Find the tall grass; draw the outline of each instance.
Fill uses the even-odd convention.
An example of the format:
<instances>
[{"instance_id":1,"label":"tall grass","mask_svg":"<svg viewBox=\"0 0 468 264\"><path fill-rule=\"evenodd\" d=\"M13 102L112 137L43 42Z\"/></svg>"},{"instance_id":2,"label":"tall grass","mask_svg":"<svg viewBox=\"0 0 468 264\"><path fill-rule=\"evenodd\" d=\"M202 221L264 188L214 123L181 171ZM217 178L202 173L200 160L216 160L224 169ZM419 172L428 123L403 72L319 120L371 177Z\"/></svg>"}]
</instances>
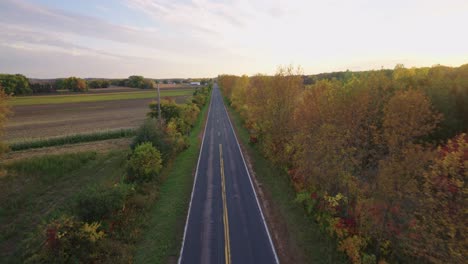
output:
<instances>
[{"instance_id":1,"label":"tall grass","mask_svg":"<svg viewBox=\"0 0 468 264\"><path fill-rule=\"evenodd\" d=\"M95 160L98 155L94 152L82 152L80 153L74 153L62 155L47 155L14 162L6 165L6 169L21 175L39 175L43 176L52 177L69 173L80 168L91 160Z\"/></svg>"},{"instance_id":2,"label":"tall grass","mask_svg":"<svg viewBox=\"0 0 468 264\"><path fill-rule=\"evenodd\" d=\"M116 130L101 131L92 133L82 134L77 134L60 137L56 137L52 138L28 141L13 143L9 146L12 151L17 151L29 149L48 147L80 143L97 141L109 139L126 138L132 137L136 135L135 129L120 129Z\"/></svg>"},{"instance_id":3,"label":"tall grass","mask_svg":"<svg viewBox=\"0 0 468 264\"><path fill-rule=\"evenodd\" d=\"M127 151L112 151L106 154L100 154L93 152L84 152L34 157L0 165L0 169L6 169L8 174L0 179L0 263L24 263L26 258L35 251L38 246L35 242L38 235L45 235L45 231L41 229L41 224L56 218L63 213L73 213L80 194L83 194L95 186L108 186L114 190L115 183L120 181L125 171L125 164L128 153ZM96 190L97 193L103 190ZM100 204L93 204L94 207Z\"/></svg>"}]
</instances>

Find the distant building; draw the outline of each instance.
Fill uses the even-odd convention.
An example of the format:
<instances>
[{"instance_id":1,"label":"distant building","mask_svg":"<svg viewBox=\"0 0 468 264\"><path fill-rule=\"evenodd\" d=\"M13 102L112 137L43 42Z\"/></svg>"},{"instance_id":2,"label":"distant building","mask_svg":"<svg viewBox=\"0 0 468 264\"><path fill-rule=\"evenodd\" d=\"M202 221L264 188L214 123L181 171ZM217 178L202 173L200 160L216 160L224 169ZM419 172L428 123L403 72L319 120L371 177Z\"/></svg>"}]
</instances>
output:
<instances>
[{"instance_id":1,"label":"distant building","mask_svg":"<svg viewBox=\"0 0 468 264\"><path fill-rule=\"evenodd\" d=\"M200 82L190 82L190 85L193 86L200 86L201 85Z\"/></svg>"}]
</instances>

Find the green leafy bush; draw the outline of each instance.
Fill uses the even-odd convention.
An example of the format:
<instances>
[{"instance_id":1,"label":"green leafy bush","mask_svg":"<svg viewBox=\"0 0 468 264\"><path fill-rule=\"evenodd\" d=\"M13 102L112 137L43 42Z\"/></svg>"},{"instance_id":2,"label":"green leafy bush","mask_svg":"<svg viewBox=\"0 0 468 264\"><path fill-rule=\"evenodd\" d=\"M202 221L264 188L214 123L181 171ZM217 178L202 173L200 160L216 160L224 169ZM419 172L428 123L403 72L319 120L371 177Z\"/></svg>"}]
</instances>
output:
<instances>
[{"instance_id":1,"label":"green leafy bush","mask_svg":"<svg viewBox=\"0 0 468 264\"><path fill-rule=\"evenodd\" d=\"M161 153L153 146L151 142L147 142L137 146L131 156L128 162L128 171L127 180L131 182L144 182L149 181L153 179L158 176L162 168L162 160Z\"/></svg>"},{"instance_id":2,"label":"green leafy bush","mask_svg":"<svg viewBox=\"0 0 468 264\"><path fill-rule=\"evenodd\" d=\"M131 186L126 184L119 184L110 188L102 186L94 186L82 192L75 198L74 213L82 220L87 222L100 221L123 207L125 203L125 201L131 190Z\"/></svg>"},{"instance_id":3,"label":"green leafy bush","mask_svg":"<svg viewBox=\"0 0 468 264\"><path fill-rule=\"evenodd\" d=\"M164 128L164 124L159 123L158 120L150 118L146 120L138 129L135 137L131 145L131 148L134 149L139 145L147 142L151 142L154 147L160 151L162 155L163 161L169 160L172 155L174 151L171 141Z\"/></svg>"}]
</instances>

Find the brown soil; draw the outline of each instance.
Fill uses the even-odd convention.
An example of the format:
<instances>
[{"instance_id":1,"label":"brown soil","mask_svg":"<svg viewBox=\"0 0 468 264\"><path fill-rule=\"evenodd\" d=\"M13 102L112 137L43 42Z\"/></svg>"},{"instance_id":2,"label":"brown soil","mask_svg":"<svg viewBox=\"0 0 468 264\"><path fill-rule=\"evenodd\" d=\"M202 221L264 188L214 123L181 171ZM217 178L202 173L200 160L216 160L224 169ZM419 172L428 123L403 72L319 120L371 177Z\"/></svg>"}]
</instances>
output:
<instances>
[{"instance_id":1,"label":"brown soil","mask_svg":"<svg viewBox=\"0 0 468 264\"><path fill-rule=\"evenodd\" d=\"M14 106L12 109L14 113L6 125L3 140L10 142L21 141L40 138L46 138L73 134L82 133L88 133L97 131L124 128L131 128L139 126L146 117L146 113L149 111L148 106L152 99L132 99L130 100L123 100L77 103L42 105ZM184 102L187 96L180 96L175 98L177 102Z\"/></svg>"}]
</instances>

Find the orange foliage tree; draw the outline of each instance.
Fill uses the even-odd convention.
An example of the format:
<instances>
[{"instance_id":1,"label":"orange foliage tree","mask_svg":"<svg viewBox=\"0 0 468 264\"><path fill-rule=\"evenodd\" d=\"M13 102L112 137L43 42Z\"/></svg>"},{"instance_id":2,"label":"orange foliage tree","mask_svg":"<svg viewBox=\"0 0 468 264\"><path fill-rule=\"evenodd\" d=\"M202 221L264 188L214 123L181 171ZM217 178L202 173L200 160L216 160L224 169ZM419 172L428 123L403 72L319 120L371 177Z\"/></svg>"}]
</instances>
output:
<instances>
[{"instance_id":1,"label":"orange foliage tree","mask_svg":"<svg viewBox=\"0 0 468 264\"><path fill-rule=\"evenodd\" d=\"M467 246L466 234L467 220L465 211L467 190L464 182L467 176L467 138L464 133L437 150L435 145L467 130L468 126L466 122L468 99L468 64L457 68L438 66L430 68L405 68L400 64L392 71L386 70L346 74L344 79L320 79L305 87L301 74L291 68L280 68L274 76L257 75L249 78L226 75L219 76L218 81L223 92L236 110L240 112L251 135L260 145L264 155L281 167L287 170L298 193L298 201L305 203L311 215L328 232L339 240L339 249L345 252L353 263L369 263L387 260L417 259L427 262L441 263L445 261L457 263L466 258Z\"/></svg>"}]
</instances>

